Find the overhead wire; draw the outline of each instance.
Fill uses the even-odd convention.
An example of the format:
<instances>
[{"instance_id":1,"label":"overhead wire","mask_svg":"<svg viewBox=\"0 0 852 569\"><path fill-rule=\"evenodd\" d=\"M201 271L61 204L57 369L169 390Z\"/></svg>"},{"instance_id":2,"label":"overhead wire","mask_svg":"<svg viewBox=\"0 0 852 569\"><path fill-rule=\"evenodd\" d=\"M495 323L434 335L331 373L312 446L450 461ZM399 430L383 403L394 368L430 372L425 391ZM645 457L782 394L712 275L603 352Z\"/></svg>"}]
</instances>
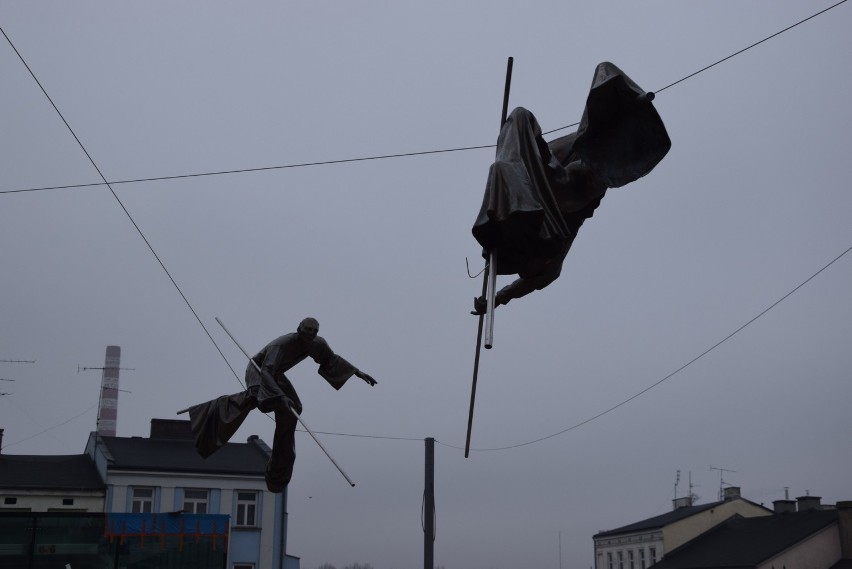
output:
<instances>
[{"instance_id":1,"label":"overhead wire","mask_svg":"<svg viewBox=\"0 0 852 569\"><path fill-rule=\"evenodd\" d=\"M125 205L119 197L75 132L16 47L1 26L0 31L3 35L13 50L52 106L98 174L116 201L159 264L189 309L228 367L240 383L242 383L238 376L198 315L196 311L175 280Z\"/></svg>"},{"instance_id":2,"label":"overhead wire","mask_svg":"<svg viewBox=\"0 0 852 569\"><path fill-rule=\"evenodd\" d=\"M112 187L116 184L159 181L199 177L335 164L481 149L492 148L497 145L486 145L335 160L265 167L136 179L108 182L91 156L1 26L2 33L58 114L103 181L96 183L0 191L0 194L88 187L106 185L152 253L200 325L238 381L242 383L208 330L144 234ZM661 379L617 404L591 417L557 432L522 443L497 447L470 449L479 452L507 450L535 444L578 428L610 413L630 402L670 379L717 348L764 315L852 250L851 246L786 294L712 346ZM767 41L848 1L840 1L773 34L657 90L661 92ZM320 434L361 438L413 441L420 441L424 438L382 436L316 431ZM579 122L542 133L548 134L578 125ZM464 448L435 440L440 445L461 450Z\"/></svg>"},{"instance_id":3,"label":"overhead wire","mask_svg":"<svg viewBox=\"0 0 852 569\"><path fill-rule=\"evenodd\" d=\"M606 415L634 400L670 379L719 347L781 303L808 283L852 250L851 246L835 257L825 265L780 298L746 322L704 351L659 380L617 404L585 420L551 434L521 443L498 447L471 449L478 451L497 451L517 448L540 442L557 436L578 428ZM462 447L439 443L449 447L464 450Z\"/></svg>"},{"instance_id":4,"label":"overhead wire","mask_svg":"<svg viewBox=\"0 0 852 569\"><path fill-rule=\"evenodd\" d=\"M84 415L94 409L98 404L96 403L86 409L82 412L56 425L46 428L42 427L43 430L30 436L4 445L0 447L0 451L5 450L10 447L24 442L49 432L66 424Z\"/></svg>"},{"instance_id":5,"label":"overhead wire","mask_svg":"<svg viewBox=\"0 0 852 569\"><path fill-rule=\"evenodd\" d=\"M498 447L478 448L471 448L472 451L482 452L508 450L530 445L547 440L576 429L600 418L610 413L632 401L662 384L689 367L716 349L762 317L811 281L851 251L852 246L850 246L788 292L717 342L670 373L633 395L610 407L586 419L551 434L520 443ZM344 433L314 431L326 435L345 436L359 438L400 440L409 441L421 441L426 438L363 435ZM449 448L464 450L463 446L449 444L436 439L436 443Z\"/></svg>"},{"instance_id":6,"label":"overhead wire","mask_svg":"<svg viewBox=\"0 0 852 569\"><path fill-rule=\"evenodd\" d=\"M0 194L5 194L65 189L75 189L99 186L174 180L201 177L248 173L287 169L320 166L396 158L409 157L475 150L495 148L496 144L468 146L452 148L379 155L342 159L298 163L282 165L236 169L176 175L120 180L107 182L105 178L100 182L8 190L0 190ZM835 8L848 1L841 0L836 3L756 42L716 61L655 91L657 94L712 68L806 22ZM580 123L577 122L541 133L546 135L576 126Z\"/></svg>"}]
</instances>

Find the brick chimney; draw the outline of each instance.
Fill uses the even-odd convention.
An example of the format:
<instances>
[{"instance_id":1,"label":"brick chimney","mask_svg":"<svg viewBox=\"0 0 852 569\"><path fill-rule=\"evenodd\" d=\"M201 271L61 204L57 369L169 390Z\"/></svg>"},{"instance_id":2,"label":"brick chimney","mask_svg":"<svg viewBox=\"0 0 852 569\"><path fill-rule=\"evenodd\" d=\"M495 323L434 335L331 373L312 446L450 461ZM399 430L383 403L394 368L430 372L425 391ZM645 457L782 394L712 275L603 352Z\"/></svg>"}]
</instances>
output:
<instances>
[{"instance_id":1,"label":"brick chimney","mask_svg":"<svg viewBox=\"0 0 852 569\"><path fill-rule=\"evenodd\" d=\"M839 501L836 505L838 516L838 521L841 543L841 553L842 559L852 559L852 501Z\"/></svg>"},{"instance_id":2,"label":"brick chimney","mask_svg":"<svg viewBox=\"0 0 852 569\"><path fill-rule=\"evenodd\" d=\"M723 489L723 497L724 501L729 501L731 500L741 498L740 487L731 486Z\"/></svg>"},{"instance_id":3,"label":"brick chimney","mask_svg":"<svg viewBox=\"0 0 852 569\"><path fill-rule=\"evenodd\" d=\"M679 498L673 499L673 510L677 510L685 507L689 507L693 505L693 501L692 496L686 496Z\"/></svg>"}]
</instances>

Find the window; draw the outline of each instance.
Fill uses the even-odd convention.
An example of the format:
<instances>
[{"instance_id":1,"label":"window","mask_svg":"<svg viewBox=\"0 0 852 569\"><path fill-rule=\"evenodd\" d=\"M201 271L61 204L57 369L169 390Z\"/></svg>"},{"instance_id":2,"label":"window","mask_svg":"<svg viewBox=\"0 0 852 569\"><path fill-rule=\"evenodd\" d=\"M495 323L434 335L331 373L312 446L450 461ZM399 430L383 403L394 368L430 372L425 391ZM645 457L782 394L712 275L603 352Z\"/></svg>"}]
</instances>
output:
<instances>
[{"instance_id":1,"label":"window","mask_svg":"<svg viewBox=\"0 0 852 569\"><path fill-rule=\"evenodd\" d=\"M236 526L256 526L257 506L257 493L252 491L237 491L236 522Z\"/></svg>"},{"instance_id":2,"label":"window","mask_svg":"<svg viewBox=\"0 0 852 569\"><path fill-rule=\"evenodd\" d=\"M70 506L74 505L74 499L72 498L63 498L62 501L62 505L65 506Z\"/></svg>"},{"instance_id":3,"label":"window","mask_svg":"<svg viewBox=\"0 0 852 569\"><path fill-rule=\"evenodd\" d=\"M4 504L7 505L14 505L18 502L16 497L5 497L4 500Z\"/></svg>"},{"instance_id":4,"label":"window","mask_svg":"<svg viewBox=\"0 0 852 569\"><path fill-rule=\"evenodd\" d=\"M657 562L656 552L656 548L654 547L649 547L649 552L650 562L652 565Z\"/></svg>"},{"instance_id":5,"label":"window","mask_svg":"<svg viewBox=\"0 0 852 569\"><path fill-rule=\"evenodd\" d=\"M618 562L618 569L624 569L623 554L622 550L617 552Z\"/></svg>"},{"instance_id":6,"label":"window","mask_svg":"<svg viewBox=\"0 0 852 569\"><path fill-rule=\"evenodd\" d=\"M632 550L628 550L628 563L629 569L635 569L634 560L634 551Z\"/></svg>"},{"instance_id":7,"label":"window","mask_svg":"<svg viewBox=\"0 0 852 569\"><path fill-rule=\"evenodd\" d=\"M132 489L131 512L134 513L152 513L153 509L153 500L154 488L142 488L134 487Z\"/></svg>"},{"instance_id":8,"label":"window","mask_svg":"<svg viewBox=\"0 0 852 569\"><path fill-rule=\"evenodd\" d=\"M184 502L183 509L185 513L200 514L208 514L209 490L193 489L186 489L184 495Z\"/></svg>"},{"instance_id":9,"label":"window","mask_svg":"<svg viewBox=\"0 0 852 569\"><path fill-rule=\"evenodd\" d=\"M252 563L234 563L233 565L233 569L255 569L255 565Z\"/></svg>"},{"instance_id":10,"label":"window","mask_svg":"<svg viewBox=\"0 0 852 569\"><path fill-rule=\"evenodd\" d=\"M645 549L639 549L639 559L640 569L646 569L645 553Z\"/></svg>"},{"instance_id":11,"label":"window","mask_svg":"<svg viewBox=\"0 0 852 569\"><path fill-rule=\"evenodd\" d=\"M608 568L609 569L614 569L612 552L607 552Z\"/></svg>"}]
</instances>

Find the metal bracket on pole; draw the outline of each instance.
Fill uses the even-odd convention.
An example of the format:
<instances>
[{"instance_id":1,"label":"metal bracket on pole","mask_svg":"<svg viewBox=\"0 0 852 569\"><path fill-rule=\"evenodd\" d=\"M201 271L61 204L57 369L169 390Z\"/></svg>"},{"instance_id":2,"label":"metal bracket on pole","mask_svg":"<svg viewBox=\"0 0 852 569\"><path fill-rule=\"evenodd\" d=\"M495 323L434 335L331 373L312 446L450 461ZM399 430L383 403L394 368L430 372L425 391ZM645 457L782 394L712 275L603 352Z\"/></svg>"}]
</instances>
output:
<instances>
[{"instance_id":1,"label":"metal bracket on pole","mask_svg":"<svg viewBox=\"0 0 852 569\"><path fill-rule=\"evenodd\" d=\"M291 407L289 407L290 411L296 418L301 425L310 435L349 484L353 487L356 485L342 469L319 440L311 429L305 423L298 413ZM229 331L221 320L217 317L214 318L217 322L247 358L251 361L258 373L262 374L264 373L259 366Z\"/></svg>"},{"instance_id":2,"label":"metal bracket on pole","mask_svg":"<svg viewBox=\"0 0 852 569\"><path fill-rule=\"evenodd\" d=\"M496 254L491 250L484 273L482 295L486 297L487 304L486 315L480 315L479 318L471 394L464 455L466 459L469 455L473 416L477 383L480 354L481 350L484 316L487 316L488 323L484 345L487 349L491 349L493 342L493 317L495 305L496 273ZM508 105L513 63L513 57L508 57L507 68L501 119L501 130L507 118L508 112Z\"/></svg>"}]
</instances>

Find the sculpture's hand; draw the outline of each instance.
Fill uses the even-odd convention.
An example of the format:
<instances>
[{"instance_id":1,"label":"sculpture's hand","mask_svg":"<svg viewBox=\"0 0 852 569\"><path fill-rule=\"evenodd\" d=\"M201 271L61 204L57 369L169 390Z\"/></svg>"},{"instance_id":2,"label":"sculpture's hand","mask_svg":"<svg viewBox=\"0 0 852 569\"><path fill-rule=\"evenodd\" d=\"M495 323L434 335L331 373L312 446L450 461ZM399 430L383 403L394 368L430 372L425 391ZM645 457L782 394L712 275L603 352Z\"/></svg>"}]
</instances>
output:
<instances>
[{"instance_id":1,"label":"sculpture's hand","mask_svg":"<svg viewBox=\"0 0 852 569\"><path fill-rule=\"evenodd\" d=\"M477 315L482 315L486 313L487 308L487 304L485 298L480 296L481 297L475 297L474 302L474 309L470 314Z\"/></svg>"},{"instance_id":2,"label":"sculpture's hand","mask_svg":"<svg viewBox=\"0 0 852 569\"><path fill-rule=\"evenodd\" d=\"M377 385L377 381L369 375L359 370L356 370L355 373L356 376L362 379L371 386Z\"/></svg>"}]
</instances>

